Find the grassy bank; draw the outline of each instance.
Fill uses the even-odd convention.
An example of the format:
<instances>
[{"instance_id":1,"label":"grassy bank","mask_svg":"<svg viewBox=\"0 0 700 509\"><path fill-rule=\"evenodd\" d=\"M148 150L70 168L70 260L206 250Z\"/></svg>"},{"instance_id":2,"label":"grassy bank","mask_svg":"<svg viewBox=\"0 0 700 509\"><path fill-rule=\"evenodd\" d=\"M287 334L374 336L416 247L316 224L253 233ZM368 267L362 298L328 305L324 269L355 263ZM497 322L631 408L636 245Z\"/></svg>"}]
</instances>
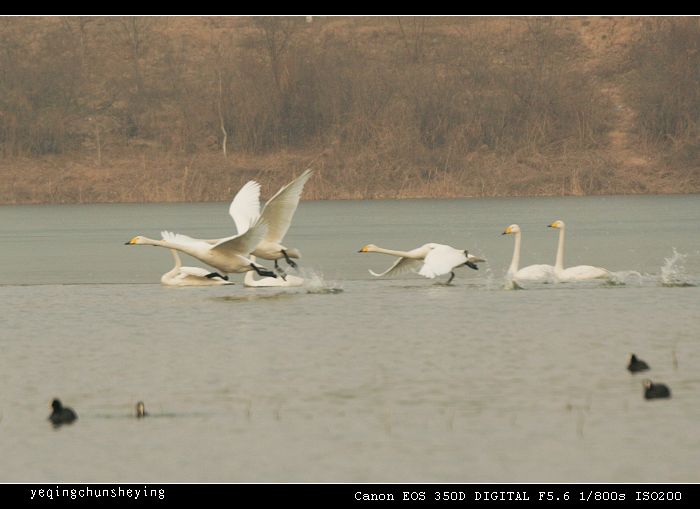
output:
<instances>
[{"instance_id":1,"label":"grassy bank","mask_svg":"<svg viewBox=\"0 0 700 509\"><path fill-rule=\"evenodd\" d=\"M386 161L374 154L342 155L328 151L320 153L283 153L260 157L229 155L225 160L219 152L180 157L160 154L105 159L99 168L91 159L75 159L65 155L0 161L0 204L40 203L173 202L229 201L246 180L257 179L263 186L263 196L269 196L308 166L319 170L305 188L304 199L456 198L463 197L594 195L599 194L688 193L700 191L700 175L687 175L683 179L672 169L647 165L634 173L602 154L580 152L553 156L539 155L505 157L487 153L478 153L450 161L427 161L421 164L412 159Z\"/></svg>"}]
</instances>

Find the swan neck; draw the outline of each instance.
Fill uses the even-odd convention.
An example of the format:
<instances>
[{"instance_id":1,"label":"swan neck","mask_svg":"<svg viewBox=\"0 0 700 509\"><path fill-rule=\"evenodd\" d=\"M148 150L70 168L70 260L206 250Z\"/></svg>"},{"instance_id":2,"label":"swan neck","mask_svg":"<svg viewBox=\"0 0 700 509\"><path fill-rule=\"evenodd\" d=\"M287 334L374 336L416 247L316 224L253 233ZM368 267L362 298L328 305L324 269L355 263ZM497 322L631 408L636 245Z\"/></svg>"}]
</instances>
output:
<instances>
[{"instance_id":1,"label":"swan neck","mask_svg":"<svg viewBox=\"0 0 700 509\"><path fill-rule=\"evenodd\" d=\"M163 247L176 250L190 255L196 258L200 258L195 250L190 246L177 243L173 243L167 240L163 240L145 239L147 241L144 244Z\"/></svg>"},{"instance_id":2,"label":"swan neck","mask_svg":"<svg viewBox=\"0 0 700 509\"><path fill-rule=\"evenodd\" d=\"M565 230L563 226L560 230L559 234L558 247L556 257L555 266L555 270L563 270L564 243L565 235Z\"/></svg>"},{"instance_id":3,"label":"swan neck","mask_svg":"<svg viewBox=\"0 0 700 509\"><path fill-rule=\"evenodd\" d=\"M181 260L176 250L171 248L170 250L174 259L175 264L174 268L179 270L181 267Z\"/></svg>"},{"instance_id":4,"label":"swan neck","mask_svg":"<svg viewBox=\"0 0 700 509\"><path fill-rule=\"evenodd\" d=\"M512 260L508 272L514 275L518 271L520 255L521 243L521 232L516 232L515 235L514 248Z\"/></svg>"},{"instance_id":5,"label":"swan neck","mask_svg":"<svg viewBox=\"0 0 700 509\"><path fill-rule=\"evenodd\" d=\"M164 240L159 240L153 239L146 237L142 237L142 241L138 244L165 247L173 249L177 248Z\"/></svg>"},{"instance_id":6,"label":"swan neck","mask_svg":"<svg viewBox=\"0 0 700 509\"><path fill-rule=\"evenodd\" d=\"M254 272L256 272L252 269L245 273L244 280L244 284L248 285L249 286L256 286L255 284L256 282L254 278ZM256 260L256 257L250 254L249 258L254 264Z\"/></svg>"},{"instance_id":7,"label":"swan neck","mask_svg":"<svg viewBox=\"0 0 700 509\"><path fill-rule=\"evenodd\" d=\"M253 275L254 271L254 270L251 269L245 273L244 280L244 284L250 286L256 286L255 284L256 282Z\"/></svg>"},{"instance_id":8,"label":"swan neck","mask_svg":"<svg viewBox=\"0 0 700 509\"><path fill-rule=\"evenodd\" d=\"M415 258L411 253L403 251L399 251L381 248L379 247L375 247L370 250L372 252L382 253L399 257Z\"/></svg>"}]
</instances>

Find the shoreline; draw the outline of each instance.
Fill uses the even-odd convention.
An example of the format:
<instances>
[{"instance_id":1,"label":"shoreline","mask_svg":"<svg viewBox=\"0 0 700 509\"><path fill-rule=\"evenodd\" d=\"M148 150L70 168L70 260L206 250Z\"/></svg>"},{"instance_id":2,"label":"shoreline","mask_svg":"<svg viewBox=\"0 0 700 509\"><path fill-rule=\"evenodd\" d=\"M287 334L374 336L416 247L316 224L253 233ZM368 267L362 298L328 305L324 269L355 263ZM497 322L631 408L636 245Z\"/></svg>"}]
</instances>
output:
<instances>
[{"instance_id":1,"label":"shoreline","mask_svg":"<svg viewBox=\"0 0 700 509\"><path fill-rule=\"evenodd\" d=\"M679 197L700 195L700 192L690 192L686 193L674 192L667 193L621 193L578 195L553 195L479 196L427 197L421 196L394 198L322 198L306 199L302 197L301 202L353 201L393 201L452 200L478 200L552 198L619 198L652 196L657 197ZM123 201L105 202L64 202L60 203L52 202L38 202L6 203L0 202L0 207L45 206L51 206L64 205L68 206L81 205L157 205L182 204L229 203L231 200L210 200L208 201L161 201L127 202Z\"/></svg>"},{"instance_id":2,"label":"shoreline","mask_svg":"<svg viewBox=\"0 0 700 509\"><path fill-rule=\"evenodd\" d=\"M82 153L29 158L0 158L0 205L36 204L127 203L192 203L229 201L246 181L255 180L261 184L263 198L268 198L307 167L316 169L316 175L305 185L304 200L444 199L502 197L536 197L695 194L700 193L700 168L672 166L663 162L660 155L642 168L627 165L599 150L588 150L565 153L513 155L488 152L470 153L447 164L436 156L419 158L397 155L393 158L380 158L370 150L354 153L341 149L287 151L264 155L232 154L225 158L218 153L178 154L156 151L112 154L99 165L89 156Z\"/></svg>"}]
</instances>

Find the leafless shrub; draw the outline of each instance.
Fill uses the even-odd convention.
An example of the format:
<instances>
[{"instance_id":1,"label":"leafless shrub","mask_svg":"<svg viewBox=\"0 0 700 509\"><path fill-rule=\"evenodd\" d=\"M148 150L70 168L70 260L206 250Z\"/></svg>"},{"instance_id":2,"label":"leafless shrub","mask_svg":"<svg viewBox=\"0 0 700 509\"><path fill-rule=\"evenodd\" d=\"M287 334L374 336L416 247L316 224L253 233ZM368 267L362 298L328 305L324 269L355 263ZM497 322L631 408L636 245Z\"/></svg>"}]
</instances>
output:
<instances>
[{"instance_id":1,"label":"leafless shrub","mask_svg":"<svg viewBox=\"0 0 700 509\"><path fill-rule=\"evenodd\" d=\"M700 18L652 18L647 20L643 36L639 42L630 49L629 56L633 70L628 74L627 89L631 104L636 111L637 129L642 142L649 147L659 147L666 150L670 159L679 163L697 162L700 151L700 48Z\"/></svg>"},{"instance_id":2,"label":"leafless shrub","mask_svg":"<svg viewBox=\"0 0 700 509\"><path fill-rule=\"evenodd\" d=\"M309 184L307 196L321 198L541 194L591 194L619 188L612 166L600 153L606 146L613 111L594 76L581 65L587 51L566 18L315 18L308 24L303 17L250 18L0 18L0 169L13 166L12 160L35 161L37 176L60 170L82 176L56 185L25 191L22 183L10 180L0 187L0 195L23 200L135 201L226 200L246 179L257 178L273 187L311 163L322 171ZM681 159L697 155L697 87L691 92L694 75L682 66L697 68L697 21L676 18L655 24L634 57L642 64L629 91L640 102L639 128L648 142L672 144ZM657 62L663 62L666 75L646 79ZM660 92L674 86L671 100Z\"/></svg>"}]
</instances>

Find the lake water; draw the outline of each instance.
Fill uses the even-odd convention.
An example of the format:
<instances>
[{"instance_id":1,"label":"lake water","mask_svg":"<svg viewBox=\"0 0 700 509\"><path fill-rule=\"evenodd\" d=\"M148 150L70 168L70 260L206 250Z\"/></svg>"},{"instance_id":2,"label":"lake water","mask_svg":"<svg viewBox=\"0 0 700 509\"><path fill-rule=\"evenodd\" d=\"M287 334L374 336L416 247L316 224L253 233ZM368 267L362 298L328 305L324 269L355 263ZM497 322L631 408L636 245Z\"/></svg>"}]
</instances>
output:
<instances>
[{"instance_id":1,"label":"lake water","mask_svg":"<svg viewBox=\"0 0 700 509\"><path fill-rule=\"evenodd\" d=\"M67 482L288 482L700 482L700 196L628 197L302 202L285 242L302 250L301 268L309 284L299 289L247 289L243 287L170 288L159 285L160 275L172 267L171 253L161 248L123 245L136 234L157 238L162 228L210 239L234 234L226 203L0 207L0 352L0 481ZM553 263L558 233L545 226L557 218L567 222L566 265L591 264L616 272L618 283L543 284L516 291L504 289L503 278L511 258L514 238L499 235L508 224L517 223L523 228L522 264ZM383 270L393 262L392 256L356 253L367 242L394 249L409 249L430 241L451 244L487 258L478 272L462 267L450 287L415 275L375 280L366 269ZM54 396L77 410L79 421L54 430L46 419ZM645 401L642 388L644 377L669 384L674 394L671 400ZM632 351L652 366L648 374L632 375L624 368ZM151 417L137 421L132 408L142 399ZM188 265L202 264L185 256Z\"/></svg>"}]
</instances>

